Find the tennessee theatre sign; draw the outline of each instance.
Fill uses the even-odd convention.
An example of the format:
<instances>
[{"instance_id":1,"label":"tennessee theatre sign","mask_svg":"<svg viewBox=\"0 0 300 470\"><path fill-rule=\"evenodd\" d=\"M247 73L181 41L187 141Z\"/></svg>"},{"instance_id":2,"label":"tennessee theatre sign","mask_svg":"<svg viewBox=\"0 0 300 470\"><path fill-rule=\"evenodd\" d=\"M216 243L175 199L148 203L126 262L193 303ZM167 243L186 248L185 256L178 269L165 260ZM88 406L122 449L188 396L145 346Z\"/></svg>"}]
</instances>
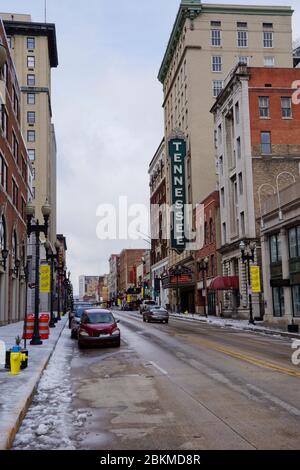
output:
<instances>
[{"instance_id":1,"label":"tennessee theatre sign","mask_svg":"<svg viewBox=\"0 0 300 470\"><path fill-rule=\"evenodd\" d=\"M171 219L171 248L180 254L186 249L185 227L185 216L186 194L186 186L185 163L187 152L187 146L184 138L171 138L169 141L169 157L171 161L171 176L170 180L172 197L172 203L173 209Z\"/></svg>"}]
</instances>

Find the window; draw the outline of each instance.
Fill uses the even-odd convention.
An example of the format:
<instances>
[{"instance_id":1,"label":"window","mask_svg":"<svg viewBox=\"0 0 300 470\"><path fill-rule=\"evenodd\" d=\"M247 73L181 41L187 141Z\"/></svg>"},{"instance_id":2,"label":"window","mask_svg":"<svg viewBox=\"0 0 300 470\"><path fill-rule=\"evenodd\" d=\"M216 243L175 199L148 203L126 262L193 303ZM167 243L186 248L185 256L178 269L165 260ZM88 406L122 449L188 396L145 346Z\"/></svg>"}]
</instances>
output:
<instances>
[{"instance_id":1,"label":"window","mask_svg":"<svg viewBox=\"0 0 300 470\"><path fill-rule=\"evenodd\" d=\"M221 123L218 127L218 145L221 146L222 144L222 127Z\"/></svg>"},{"instance_id":2,"label":"window","mask_svg":"<svg viewBox=\"0 0 300 470\"><path fill-rule=\"evenodd\" d=\"M227 232L226 223L223 223L222 225L223 239L223 243L226 244L227 240Z\"/></svg>"},{"instance_id":3,"label":"window","mask_svg":"<svg viewBox=\"0 0 300 470\"><path fill-rule=\"evenodd\" d=\"M6 139L8 139L8 115L4 107L5 106L2 106L1 121L1 126L3 134Z\"/></svg>"},{"instance_id":4,"label":"window","mask_svg":"<svg viewBox=\"0 0 300 470\"><path fill-rule=\"evenodd\" d=\"M293 306L293 312L295 317L300 317L300 285L297 285L292 287Z\"/></svg>"},{"instance_id":5,"label":"window","mask_svg":"<svg viewBox=\"0 0 300 470\"><path fill-rule=\"evenodd\" d=\"M34 50L35 48L35 38L33 37L28 37L27 40L27 49L30 50Z\"/></svg>"},{"instance_id":6,"label":"window","mask_svg":"<svg viewBox=\"0 0 300 470\"><path fill-rule=\"evenodd\" d=\"M7 36L8 47L11 49L12 49L12 37L11 36Z\"/></svg>"},{"instance_id":7,"label":"window","mask_svg":"<svg viewBox=\"0 0 300 470\"><path fill-rule=\"evenodd\" d=\"M248 46L248 31L238 31L237 36L237 44L239 48L247 48Z\"/></svg>"},{"instance_id":8,"label":"window","mask_svg":"<svg viewBox=\"0 0 300 470\"><path fill-rule=\"evenodd\" d=\"M269 57L264 57L264 67L274 67L275 65L275 57L271 56L267 56Z\"/></svg>"},{"instance_id":9,"label":"window","mask_svg":"<svg viewBox=\"0 0 300 470\"><path fill-rule=\"evenodd\" d=\"M238 101L235 105L235 119L236 125L239 125L240 121L240 112L239 103Z\"/></svg>"},{"instance_id":10,"label":"window","mask_svg":"<svg viewBox=\"0 0 300 470\"><path fill-rule=\"evenodd\" d=\"M35 75L33 74L28 74L27 77L27 85L30 86L35 86Z\"/></svg>"},{"instance_id":11,"label":"window","mask_svg":"<svg viewBox=\"0 0 300 470\"><path fill-rule=\"evenodd\" d=\"M244 236L245 236L246 231L245 228L245 213L243 212L240 213L241 229L241 235Z\"/></svg>"},{"instance_id":12,"label":"window","mask_svg":"<svg viewBox=\"0 0 300 470\"><path fill-rule=\"evenodd\" d=\"M241 64L249 66L250 64L250 57L244 56L239 56L238 58L238 62Z\"/></svg>"},{"instance_id":13,"label":"window","mask_svg":"<svg viewBox=\"0 0 300 470\"><path fill-rule=\"evenodd\" d=\"M18 162L19 154L19 145L18 141L14 132L12 134L13 153L13 155L16 161Z\"/></svg>"},{"instance_id":14,"label":"window","mask_svg":"<svg viewBox=\"0 0 300 470\"><path fill-rule=\"evenodd\" d=\"M27 59L27 67L30 69L34 69L35 67L35 57L33 56L28 56Z\"/></svg>"},{"instance_id":15,"label":"window","mask_svg":"<svg viewBox=\"0 0 300 470\"><path fill-rule=\"evenodd\" d=\"M219 175L222 176L224 175L224 170L223 157L222 155L219 159Z\"/></svg>"},{"instance_id":16,"label":"window","mask_svg":"<svg viewBox=\"0 0 300 470\"><path fill-rule=\"evenodd\" d=\"M221 190L221 199L222 207L225 208L225 190L223 187Z\"/></svg>"},{"instance_id":17,"label":"window","mask_svg":"<svg viewBox=\"0 0 300 470\"><path fill-rule=\"evenodd\" d=\"M220 56L213 56L212 59L212 71L215 72L222 72L222 57Z\"/></svg>"},{"instance_id":18,"label":"window","mask_svg":"<svg viewBox=\"0 0 300 470\"><path fill-rule=\"evenodd\" d=\"M12 181L12 198L14 206L18 209L18 187L14 179Z\"/></svg>"},{"instance_id":19,"label":"window","mask_svg":"<svg viewBox=\"0 0 300 470\"><path fill-rule=\"evenodd\" d=\"M221 80L214 80L213 83L213 95L216 99L221 92L223 88L223 81Z\"/></svg>"},{"instance_id":20,"label":"window","mask_svg":"<svg viewBox=\"0 0 300 470\"><path fill-rule=\"evenodd\" d=\"M276 264L281 262L282 258L281 247L281 243L279 234L274 234L276 235L271 236L269 240L270 244L270 252L271 264Z\"/></svg>"},{"instance_id":21,"label":"window","mask_svg":"<svg viewBox=\"0 0 300 470\"><path fill-rule=\"evenodd\" d=\"M262 154L270 154L272 153L271 138L271 132L261 132L261 150Z\"/></svg>"},{"instance_id":22,"label":"window","mask_svg":"<svg viewBox=\"0 0 300 470\"><path fill-rule=\"evenodd\" d=\"M35 93L28 93L27 96L27 104L30 105L35 105Z\"/></svg>"},{"instance_id":23,"label":"window","mask_svg":"<svg viewBox=\"0 0 300 470\"><path fill-rule=\"evenodd\" d=\"M0 184L5 191L7 191L7 175L8 167L5 161L3 156L0 153Z\"/></svg>"},{"instance_id":24,"label":"window","mask_svg":"<svg viewBox=\"0 0 300 470\"><path fill-rule=\"evenodd\" d=\"M18 95L14 86L12 88L12 93L13 109L17 117L19 116L19 99Z\"/></svg>"},{"instance_id":25,"label":"window","mask_svg":"<svg viewBox=\"0 0 300 470\"><path fill-rule=\"evenodd\" d=\"M209 223L205 222L204 231L205 240L204 241L205 245L207 245L209 241L209 231L208 224Z\"/></svg>"},{"instance_id":26,"label":"window","mask_svg":"<svg viewBox=\"0 0 300 470\"><path fill-rule=\"evenodd\" d=\"M263 34L263 44L264 48L273 48L273 32L268 31L264 31Z\"/></svg>"},{"instance_id":27,"label":"window","mask_svg":"<svg viewBox=\"0 0 300 470\"><path fill-rule=\"evenodd\" d=\"M221 45L221 30L217 30L213 29L211 32L211 36L212 46L216 47L220 47Z\"/></svg>"},{"instance_id":28,"label":"window","mask_svg":"<svg viewBox=\"0 0 300 470\"><path fill-rule=\"evenodd\" d=\"M35 132L34 130L28 130L27 133L27 141L30 142L35 142L36 137Z\"/></svg>"},{"instance_id":29,"label":"window","mask_svg":"<svg viewBox=\"0 0 300 470\"><path fill-rule=\"evenodd\" d=\"M242 197L244 191L243 184L243 177L242 173L239 173L238 179L239 181L239 193Z\"/></svg>"},{"instance_id":30,"label":"window","mask_svg":"<svg viewBox=\"0 0 300 470\"><path fill-rule=\"evenodd\" d=\"M29 149L28 151L28 155L31 162L34 162L36 158L36 153L35 149Z\"/></svg>"},{"instance_id":31,"label":"window","mask_svg":"<svg viewBox=\"0 0 300 470\"><path fill-rule=\"evenodd\" d=\"M291 118L292 118L292 101L291 97L282 97L281 99L282 117L286 119Z\"/></svg>"},{"instance_id":32,"label":"window","mask_svg":"<svg viewBox=\"0 0 300 470\"><path fill-rule=\"evenodd\" d=\"M237 28L246 28L248 27L248 23L246 22L237 22Z\"/></svg>"},{"instance_id":33,"label":"window","mask_svg":"<svg viewBox=\"0 0 300 470\"><path fill-rule=\"evenodd\" d=\"M35 124L35 112L29 111L31 112L27 112L27 123L30 125Z\"/></svg>"},{"instance_id":34,"label":"window","mask_svg":"<svg viewBox=\"0 0 300 470\"><path fill-rule=\"evenodd\" d=\"M289 230L289 245L290 255L290 259L292 259L300 257L300 226L293 228Z\"/></svg>"},{"instance_id":35,"label":"window","mask_svg":"<svg viewBox=\"0 0 300 470\"><path fill-rule=\"evenodd\" d=\"M273 29L273 23L263 23L263 28L266 29Z\"/></svg>"},{"instance_id":36,"label":"window","mask_svg":"<svg viewBox=\"0 0 300 470\"><path fill-rule=\"evenodd\" d=\"M270 102L269 97L259 97L259 112L260 118L269 118L270 116Z\"/></svg>"},{"instance_id":37,"label":"window","mask_svg":"<svg viewBox=\"0 0 300 470\"><path fill-rule=\"evenodd\" d=\"M213 243L214 239L214 230L213 221L214 220L210 219L209 226L210 239L210 243Z\"/></svg>"},{"instance_id":38,"label":"window","mask_svg":"<svg viewBox=\"0 0 300 470\"><path fill-rule=\"evenodd\" d=\"M221 28L221 21L211 21L211 27L214 28Z\"/></svg>"},{"instance_id":39,"label":"window","mask_svg":"<svg viewBox=\"0 0 300 470\"><path fill-rule=\"evenodd\" d=\"M237 139L237 155L238 159L241 159L241 139L239 136Z\"/></svg>"},{"instance_id":40,"label":"window","mask_svg":"<svg viewBox=\"0 0 300 470\"><path fill-rule=\"evenodd\" d=\"M211 255L211 276L214 277L215 275L216 270L215 267L215 256L213 255Z\"/></svg>"},{"instance_id":41,"label":"window","mask_svg":"<svg viewBox=\"0 0 300 470\"><path fill-rule=\"evenodd\" d=\"M23 220L26 220L25 207L26 209L26 203L23 197L21 197L21 213Z\"/></svg>"},{"instance_id":42,"label":"window","mask_svg":"<svg viewBox=\"0 0 300 470\"><path fill-rule=\"evenodd\" d=\"M6 227L5 220L3 216L1 216L0 219L0 252L2 252L2 250L6 248Z\"/></svg>"},{"instance_id":43,"label":"window","mask_svg":"<svg viewBox=\"0 0 300 470\"><path fill-rule=\"evenodd\" d=\"M273 311L274 317L280 317L284 316L285 312L285 308L284 289L281 287L276 287L278 288L273 288Z\"/></svg>"}]
</instances>

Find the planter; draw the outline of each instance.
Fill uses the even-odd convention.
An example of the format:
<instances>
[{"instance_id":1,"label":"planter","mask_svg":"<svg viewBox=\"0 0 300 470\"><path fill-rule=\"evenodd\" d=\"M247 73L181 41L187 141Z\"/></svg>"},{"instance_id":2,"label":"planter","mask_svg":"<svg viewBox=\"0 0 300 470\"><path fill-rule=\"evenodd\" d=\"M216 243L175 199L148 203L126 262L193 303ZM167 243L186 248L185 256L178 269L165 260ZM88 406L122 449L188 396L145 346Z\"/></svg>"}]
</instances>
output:
<instances>
[{"instance_id":1,"label":"planter","mask_svg":"<svg viewBox=\"0 0 300 470\"><path fill-rule=\"evenodd\" d=\"M293 333L299 333L299 325L293 324L289 324L288 327L288 332Z\"/></svg>"},{"instance_id":2,"label":"planter","mask_svg":"<svg viewBox=\"0 0 300 470\"><path fill-rule=\"evenodd\" d=\"M11 369L10 362L10 358L11 350L7 350L9 351L6 351L6 363L5 367L8 371L9 370ZM27 368L28 366L28 350L22 349L21 352L25 354L26 354L27 360L21 364L21 370L23 370Z\"/></svg>"}]
</instances>

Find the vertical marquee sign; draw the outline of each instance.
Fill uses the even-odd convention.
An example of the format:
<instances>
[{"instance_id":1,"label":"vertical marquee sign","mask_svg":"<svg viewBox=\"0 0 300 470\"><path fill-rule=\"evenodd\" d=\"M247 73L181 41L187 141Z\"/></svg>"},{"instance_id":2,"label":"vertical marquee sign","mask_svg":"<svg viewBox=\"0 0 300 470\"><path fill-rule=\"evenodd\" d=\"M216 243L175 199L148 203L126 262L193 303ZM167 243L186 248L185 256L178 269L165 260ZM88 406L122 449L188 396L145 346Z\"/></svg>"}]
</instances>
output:
<instances>
[{"instance_id":1,"label":"vertical marquee sign","mask_svg":"<svg viewBox=\"0 0 300 470\"><path fill-rule=\"evenodd\" d=\"M180 137L178 138L174 137L169 140L169 157L171 161L171 175L170 182L172 198L171 199L173 207L171 221L171 248L177 252L180 253L184 252L186 247L185 228L185 216L186 194L186 186L185 163L187 152L187 147L185 139Z\"/></svg>"}]
</instances>

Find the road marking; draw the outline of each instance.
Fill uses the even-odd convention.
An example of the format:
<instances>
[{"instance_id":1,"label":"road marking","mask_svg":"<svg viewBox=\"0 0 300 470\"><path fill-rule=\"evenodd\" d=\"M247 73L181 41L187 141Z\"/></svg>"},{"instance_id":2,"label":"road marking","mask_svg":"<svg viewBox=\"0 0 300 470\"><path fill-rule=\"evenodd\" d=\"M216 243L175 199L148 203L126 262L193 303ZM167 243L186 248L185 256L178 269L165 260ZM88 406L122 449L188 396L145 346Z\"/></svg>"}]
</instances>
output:
<instances>
[{"instance_id":1,"label":"road marking","mask_svg":"<svg viewBox=\"0 0 300 470\"><path fill-rule=\"evenodd\" d=\"M298 416L300 416L300 410L287 403L276 397L272 395L257 387L247 383L247 387L257 393L258 393L264 398L272 402L276 405L282 408L292 414Z\"/></svg>"},{"instance_id":2,"label":"road marking","mask_svg":"<svg viewBox=\"0 0 300 470\"><path fill-rule=\"evenodd\" d=\"M267 369L293 377L300 379L300 372L296 371L292 369L281 366L277 364L266 361L234 351L215 344L205 340L200 340L198 339L197 343L201 345L207 346L209 348L226 355L234 358L257 366L264 369Z\"/></svg>"},{"instance_id":3,"label":"road marking","mask_svg":"<svg viewBox=\"0 0 300 470\"><path fill-rule=\"evenodd\" d=\"M161 368L159 365L152 361L151 360L148 364L154 367L164 375L167 376L168 374L168 372Z\"/></svg>"}]
</instances>

